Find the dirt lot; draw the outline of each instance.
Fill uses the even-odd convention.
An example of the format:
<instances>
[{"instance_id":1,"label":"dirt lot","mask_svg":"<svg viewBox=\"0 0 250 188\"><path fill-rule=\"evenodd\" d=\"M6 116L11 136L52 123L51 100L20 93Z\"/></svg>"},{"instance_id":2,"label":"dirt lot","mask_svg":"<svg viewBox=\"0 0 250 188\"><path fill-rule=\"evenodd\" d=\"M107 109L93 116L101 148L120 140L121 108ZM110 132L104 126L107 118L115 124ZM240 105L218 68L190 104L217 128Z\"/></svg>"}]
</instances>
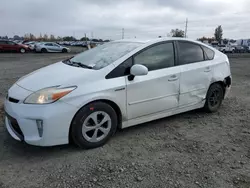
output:
<instances>
[{"instance_id":1,"label":"dirt lot","mask_svg":"<svg viewBox=\"0 0 250 188\"><path fill-rule=\"evenodd\" d=\"M233 79L233 86L229 98L225 100L219 112L212 114L207 114L201 111L194 111L155 121L120 131L103 147L91 150L82 150L70 145L45 148L30 146L13 140L4 129L2 110L0 116L0 187L13 188L66 187L120 187L147 187L151 188L170 187L205 187L217 188L222 187L227 188L231 187L250 188L250 115L250 58L233 58L231 60ZM8 88L20 77L34 70L57 61L71 55L67 54L0 54L0 97L3 98L6 94Z\"/></svg>"}]
</instances>

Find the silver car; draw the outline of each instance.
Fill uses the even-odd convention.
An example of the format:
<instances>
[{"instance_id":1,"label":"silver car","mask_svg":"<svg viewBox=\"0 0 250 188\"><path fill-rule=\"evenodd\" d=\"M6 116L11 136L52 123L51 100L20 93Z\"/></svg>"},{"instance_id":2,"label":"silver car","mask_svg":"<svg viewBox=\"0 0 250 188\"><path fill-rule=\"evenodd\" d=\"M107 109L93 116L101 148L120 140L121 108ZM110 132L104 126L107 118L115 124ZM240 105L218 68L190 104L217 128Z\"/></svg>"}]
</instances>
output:
<instances>
[{"instance_id":1,"label":"silver car","mask_svg":"<svg viewBox=\"0 0 250 188\"><path fill-rule=\"evenodd\" d=\"M41 43L37 43L35 46L35 51L38 52L44 52L42 53L51 52L59 52L66 53L70 51L70 49L64 46L62 46L56 43L52 42L39 42Z\"/></svg>"}]
</instances>

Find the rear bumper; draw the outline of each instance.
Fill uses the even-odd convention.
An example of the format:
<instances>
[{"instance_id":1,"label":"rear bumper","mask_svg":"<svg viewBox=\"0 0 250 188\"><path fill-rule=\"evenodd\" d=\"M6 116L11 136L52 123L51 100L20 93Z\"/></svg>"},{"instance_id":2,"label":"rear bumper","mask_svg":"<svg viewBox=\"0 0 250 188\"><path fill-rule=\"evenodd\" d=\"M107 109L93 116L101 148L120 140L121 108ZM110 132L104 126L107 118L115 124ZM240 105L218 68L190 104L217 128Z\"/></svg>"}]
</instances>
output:
<instances>
[{"instance_id":1,"label":"rear bumper","mask_svg":"<svg viewBox=\"0 0 250 188\"><path fill-rule=\"evenodd\" d=\"M224 100L226 97L227 99L229 92L230 94L231 86L227 87L225 89Z\"/></svg>"}]
</instances>

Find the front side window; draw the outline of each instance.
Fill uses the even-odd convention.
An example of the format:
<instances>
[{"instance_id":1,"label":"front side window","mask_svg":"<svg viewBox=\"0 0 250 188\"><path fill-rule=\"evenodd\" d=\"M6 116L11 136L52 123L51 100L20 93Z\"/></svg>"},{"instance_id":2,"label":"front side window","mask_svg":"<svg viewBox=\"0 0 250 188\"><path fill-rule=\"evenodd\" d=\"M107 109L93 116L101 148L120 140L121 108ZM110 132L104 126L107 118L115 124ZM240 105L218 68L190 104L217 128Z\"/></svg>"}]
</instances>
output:
<instances>
[{"instance_id":1,"label":"front side window","mask_svg":"<svg viewBox=\"0 0 250 188\"><path fill-rule=\"evenodd\" d=\"M51 43L45 43L45 46L53 46L53 44Z\"/></svg>"},{"instance_id":2,"label":"front side window","mask_svg":"<svg viewBox=\"0 0 250 188\"><path fill-rule=\"evenodd\" d=\"M200 45L189 42L186 42L178 41L179 47L179 64L182 65L203 61L204 61L204 56L202 48L201 49Z\"/></svg>"},{"instance_id":3,"label":"front side window","mask_svg":"<svg viewBox=\"0 0 250 188\"><path fill-rule=\"evenodd\" d=\"M53 42L53 46L58 47L60 46L58 45L54 43Z\"/></svg>"},{"instance_id":4,"label":"front side window","mask_svg":"<svg viewBox=\"0 0 250 188\"><path fill-rule=\"evenodd\" d=\"M174 66L175 58L174 54L174 50L173 43L171 42L167 43L165 43L159 44L149 48L135 56L134 59L134 64L141 64L147 67L149 71L151 71L166 68Z\"/></svg>"},{"instance_id":5,"label":"front side window","mask_svg":"<svg viewBox=\"0 0 250 188\"><path fill-rule=\"evenodd\" d=\"M104 44L91 49L77 55L71 59L70 60L70 61L79 63L85 65L94 69L98 70L109 65L120 58L142 45L144 43L134 42L111 42Z\"/></svg>"}]
</instances>

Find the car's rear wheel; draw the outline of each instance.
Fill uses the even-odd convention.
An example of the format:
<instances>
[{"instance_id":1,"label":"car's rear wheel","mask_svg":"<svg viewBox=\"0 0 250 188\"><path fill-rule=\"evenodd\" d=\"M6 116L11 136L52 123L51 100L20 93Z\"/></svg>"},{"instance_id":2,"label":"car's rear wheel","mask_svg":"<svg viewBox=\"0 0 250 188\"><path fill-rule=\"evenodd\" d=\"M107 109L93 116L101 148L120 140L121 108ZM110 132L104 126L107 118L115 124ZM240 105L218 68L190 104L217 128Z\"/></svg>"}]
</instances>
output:
<instances>
[{"instance_id":1,"label":"car's rear wheel","mask_svg":"<svg viewBox=\"0 0 250 188\"><path fill-rule=\"evenodd\" d=\"M68 51L68 50L64 48L63 50L62 48L62 53L67 53Z\"/></svg>"},{"instance_id":2,"label":"car's rear wheel","mask_svg":"<svg viewBox=\"0 0 250 188\"><path fill-rule=\"evenodd\" d=\"M46 53L47 51L47 49L43 48L41 50L42 53Z\"/></svg>"},{"instance_id":3,"label":"car's rear wheel","mask_svg":"<svg viewBox=\"0 0 250 188\"><path fill-rule=\"evenodd\" d=\"M20 51L20 53L25 53L27 51L23 48L21 48Z\"/></svg>"},{"instance_id":4,"label":"car's rear wheel","mask_svg":"<svg viewBox=\"0 0 250 188\"><path fill-rule=\"evenodd\" d=\"M84 107L77 113L72 122L70 135L74 143L80 147L87 149L99 147L105 144L116 131L118 122L117 121L117 116L115 110L109 105L103 102L94 102Z\"/></svg>"},{"instance_id":5,"label":"car's rear wheel","mask_svg":"<svg viewBox=\"0 0 250 188\"><path fill-rule=\"evenodd\" d=\"M207 93L205 106L204 107L205 111L210 112L216 112L218 110L222 103L224 96L224 92L222 87L221 84L217 83L211 85Z\"/></svg>"}]
</instances>

